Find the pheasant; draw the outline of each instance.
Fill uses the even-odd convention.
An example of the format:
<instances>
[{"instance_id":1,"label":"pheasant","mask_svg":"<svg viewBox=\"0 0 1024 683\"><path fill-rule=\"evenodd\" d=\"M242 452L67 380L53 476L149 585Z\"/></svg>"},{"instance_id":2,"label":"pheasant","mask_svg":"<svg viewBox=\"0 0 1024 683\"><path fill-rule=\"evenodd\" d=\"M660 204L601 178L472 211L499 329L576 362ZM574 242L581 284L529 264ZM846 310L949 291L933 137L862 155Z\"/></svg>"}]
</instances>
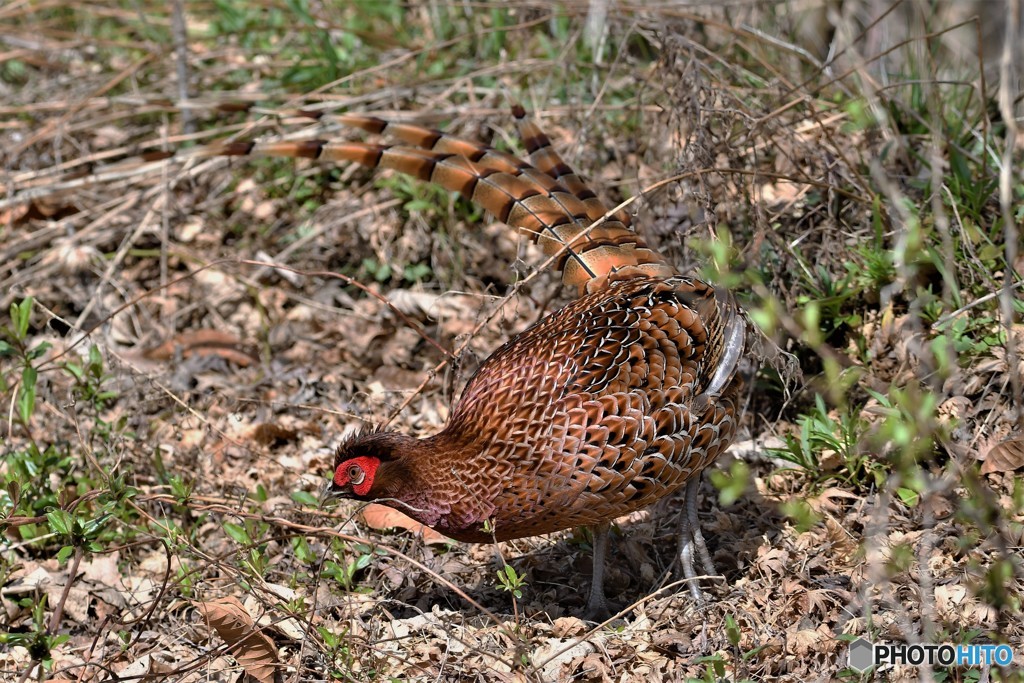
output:
<instances>
[{"instance_id":1,"label":"pheasant","mask_svg":"<svg viewBox=\"0 0 1024 683\"><path fill-rule=\"evenodd\" d=\"M730 292L677 272L632 229L628 213L612 213L553 149L550 141L516 105L513 112L529 161L488 146L417 126L351 114L339 117L342 122L377 135L396 137L403 145L313 141L265 143L231 143L212 149L212 154L308 157L393 169L459 193L536 242L580 296L507 342L484 362L466 386L445 427L434 436L422 439L379 429L357 434L338 445L329 493L343 498L384 503L456 540L467 542L503 541L583 526L593 529L593 579L585 613L593 618L608 614L603 582L610 522L685 488L685 509L680 518L680 559L693 598L701 600L694 563L695 554L708 574L715 573L697 519L696 496L701 472L731 444L736 432L737 367L746 346L747 321Z\"/></svg>"}]
</instances>

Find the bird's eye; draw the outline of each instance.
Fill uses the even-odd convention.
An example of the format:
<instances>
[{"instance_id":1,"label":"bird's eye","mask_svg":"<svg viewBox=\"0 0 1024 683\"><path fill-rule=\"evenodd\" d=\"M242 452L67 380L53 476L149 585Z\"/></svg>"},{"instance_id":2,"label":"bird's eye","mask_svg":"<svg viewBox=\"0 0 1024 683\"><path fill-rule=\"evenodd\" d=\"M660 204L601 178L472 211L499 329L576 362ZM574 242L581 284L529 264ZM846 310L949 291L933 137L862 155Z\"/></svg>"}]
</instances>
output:
<instances>
[{"instance_id":1,"label":"bird's eye","mask_svg":"<svg viewBox=\"0 0 1024 683\"><path fill-rule=\"evenodd\" d=\"M362 469L356 465L350 465L347 471L348 477L352 485L358 485L362 483L365 475Z\"/></svg>"}]
</instances>

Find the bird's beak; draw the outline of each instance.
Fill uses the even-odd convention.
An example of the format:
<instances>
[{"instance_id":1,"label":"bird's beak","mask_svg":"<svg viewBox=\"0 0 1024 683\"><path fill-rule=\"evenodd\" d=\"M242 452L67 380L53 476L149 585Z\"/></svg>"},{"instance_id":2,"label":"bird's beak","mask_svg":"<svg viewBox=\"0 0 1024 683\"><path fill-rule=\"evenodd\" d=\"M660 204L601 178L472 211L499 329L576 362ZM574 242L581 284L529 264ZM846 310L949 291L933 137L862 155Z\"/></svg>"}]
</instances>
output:
<instances>
[{"instance_id":1,"label":"bird's beak","mask_svg":"<svg viewBox=\"0 0 1024 683\"><path fill-rule=\"evenodd\" d=\"M348 487L339 486L332 481L321 490L319 499L319 503L321 507L329 501L345 497Z\"/></svg>"}]
</instances>

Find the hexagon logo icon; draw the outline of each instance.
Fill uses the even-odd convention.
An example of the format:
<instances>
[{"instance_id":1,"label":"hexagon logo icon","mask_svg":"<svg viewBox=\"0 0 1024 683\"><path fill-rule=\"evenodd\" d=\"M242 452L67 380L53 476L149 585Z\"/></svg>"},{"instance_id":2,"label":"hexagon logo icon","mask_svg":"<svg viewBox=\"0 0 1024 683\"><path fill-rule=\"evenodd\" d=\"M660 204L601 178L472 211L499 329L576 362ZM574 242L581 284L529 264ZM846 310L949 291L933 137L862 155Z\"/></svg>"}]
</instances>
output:
<instances>
[{"instance_id":1,"label":"hexagon logo icon","mask_svg":"<svg viewBox=\"0 0 1024 683\"><path fill-rule=\"evenodd\" d=\"M875 664L874 659L874 651L873 644L869 641L863 638L859 638L850 644L848 655L848 663L851 668L859 673L865 672Z\"/></svg>"}]
</instances>

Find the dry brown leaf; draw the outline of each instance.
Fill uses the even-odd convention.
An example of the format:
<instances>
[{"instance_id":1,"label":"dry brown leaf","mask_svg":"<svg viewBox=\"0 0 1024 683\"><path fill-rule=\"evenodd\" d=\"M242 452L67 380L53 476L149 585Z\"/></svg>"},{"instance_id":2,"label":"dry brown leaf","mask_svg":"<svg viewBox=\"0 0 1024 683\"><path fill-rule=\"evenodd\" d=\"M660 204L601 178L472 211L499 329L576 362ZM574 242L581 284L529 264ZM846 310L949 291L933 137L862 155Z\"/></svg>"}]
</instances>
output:
<instances>
[{"instance_id":1,"label":"dry brown leaf","mask_svg":"<svg viewBox=\"0 0 1024 683\"><path fill-rule=\"evenodd\" d=\"M388 299L397 310L406 315L422 318L432 317L429 313L435 306L441 297L435 293L402 289L396 289L389 292Z\"/></svg>"},{"instance_id":2,"label":"dry brown leaf","mask_svg":"<svg viewBox=\"0 0 1024 683\"><path fill-rule=\"evenodd\" d=\"M594 643L585 641L573 642L574 639L549 638L546 642L535 649L532 658L534 665L542 665L543 680L566 680L565 669L569 667L570 663L594 652L595 648Z\"/></svg>"},{"instance_id":3,"label":"dry brown leaf","mask_svg":"<svg viewBox=\"0 0 1024 683\"><path fill-rule=\"evenodd\" d=\"M298 431L275 423L262 422L253 426L251 430L251 438L261 445L267 446L282 445L289 442L295 441L298 437Z\"/></svg>"},{"instance_id":4,"label":"dry brown leaf","mask_svg":"<svg viewBox=\"0 0 1024 683\"><path fill-rule=\"evenodd\" d=\"M814 614L823 617L827 617L829 604L833 601L829 591L820 589L809 590L801 597L800 601L801 607L805 614Z\"/></svg>"},{"instance_id":5,"label":"dry brown leaf","mask_svg":"<svg viewBox=\"0 0 1024 683\"><path fill-rule=\"evenodd\" d=\"M587 672L588 680L595 681L601 681L601 683L610 682L611 680L608 660L600 654L596 653L591 653L580 659L573 659L573 671L583 671Z\"/></svg>"},{"instance_id":6,"label":"dry brown leaf","mask_svg":"<svg viewBox=\"0 0 1024 683\"><path fill-rule=\"evenodd\" d=\"M71 204L56 199L46 198L38 198L23 204L17 204L0 212L0 225L16 225L31 220L59 220L68 216L78 213L78 209Z\"/></svg>"},{"instance_id":7,"label":"dry brown leaf","mask_svg":"<svg viewBox=\"0 0 1024 683\"><path fill-rule=\"evenodd\" d=\"M956 615L962 612L964 604L968 599L968 593L965 586L958 584L942 585L936 587L934 592L936 608L939 614L948 618Z\"/></svg>"},{"instance_id":8,"label":"dry brown leaf","mask_svg":"<svg viewBox=\"0 0 1024 683\"><path fill-rule=\"evenodd\" d=\"M277 202L273 200L264 200L254 204L252 211L252 215L259 221L266 221L274 217L277 212Z\"/></svg>"},{"instance_id":9,"label":"dry brown leaf","mask_svg":"<svg viewBox=\"0 0 1024 683\"><path fill-rule=\"evenodd\" d=\"M557 638L566 638L578 636L587 631L587 625L580 619L574 616L555 618L552 627L552 634Z\"/></svg>"},{"instance_id":10,"label":"dry brown leaf","mask_svg":"<svg viewBox=\"0 0 1024 683\"><path fill-rule=\"evenodd\" d=\"M27 218L31 208L31 204L26 203L22 204L17 204L0 212L0 225L16 225Z\"/></svg>"},{"instance_id":11,"label":"dry brown leaf","mask_svg":"<svg viewBox=\"0 0 1024 683\"><path fill-rule=\"evenodd\" d=\"M847 526L839 523L836 519L830 516L825 519L825 539L833 560L842 560L856 553L858 549L859 545L856 540L852 535ZM845 524L849 524L848 520Z\"/></svg>"},{"instance_id":12,"label":"dry brown leaf","mask_svg":"<svg viewBox=\"0 0 1024 683\"><path fill-rule=\"evenodd\" d=\"M180 242L187 243L191 243L203 234L206 227L205 220L200 216L193 216L181 224L176 231L176 237Z\"/></svg>"},{"instance_id":13,"label":"dry brown leaf","mask_svg":"<svg viewBox=\"0 0 1024 683\"><path fill-rule=\"evenodd\" d=\"M122 585L123 574L119 567L120 553L116 552L104 555L95 555L87 562L82 563L81 570L85 578L107 586L118 587Z\"/></svg>"},{"instance_id":14,"label":"dry brown leaf","mask_svg":"<svg viewBox=\"0 0 1024 683\"><path fill-rule=\"evenodd\" d=\"M780 182L778 183L766 183L760 186L763 200L766 204L776 207L789 207L800 199L807 191L807 186L803 184L798 184L786 182Z\"/></svg>"},{"instance_id":15,"label":"dry brown leaf","mask_svg":"<svg viewBox=\"0 0 1024 683\"><path fill-rule=\"evenodd\" d=\"M981 473L984 474L1009 472L1024 467L1024 437L1017 436L1003 441L989 448L984 457L984 461L981 467Z\"/></svg>"},{"instance_id":16,"label":"dry brown leaf","mask_svg":"<svg viewBox=\"0 0 1024 683\"><path fill-rule=\"evenodd\" d=\"M267 635L257 628L252 618L238 599L229 596L215 601L193 603L203 614L207 622L229 646L232 655L249 675L261 683L274 683L280 666L275 645Z\"/></svg>"},{"instance_id":17,"label":"dry brown leaf","mask_svg":"<svg viewBox=\"0 0 1024 683\"><path fill-rule=\"evenodd\" d=\"M167 663L154 655L146 654L128 664L118 671L117 676L123 680L130 680L139 682L163 680L171 670ZM56 683L54 679L48 683Z\"/></svg>"},{"instance_id":18,"label":"dry brown leaf","mask_svg":"<svg viewBox=\"0 0 1024 683\"><path fill-rule=\"evenodd\" d=\"M754 563L763 573L767 578L773 574L781 576L785 573L789 560L789 553L783 549L773 548L763 545L758 547L757 552L757 556Z\"/></svg>"},{"instance_id":19,"label":"dry brown leaf","mask_svg":"<svg viewBox=\"0 0 1024 683\"><path fill-rule=\"evenodd\" d=\"M426 544L441 545L453 542L452 540L436 531L414 520L398 510L380 504L372 503L363 508L360 513L361 520L371 528L378 530L385 530L397 528L422 534L423 540Z\"/></svg>"},{"instance_id":20,"label":"dry brown leaf","mask_svg":"<svg viewBox=\"0 0 1024 683\"><path fill-rule=\"evenodd\" d=\"M819 468L824 472L834 472L839 470L844 464L844 460L840 454L836 451L831 449L823 449L819 461Z\"/></svg>"},{"instance_id":21,"label":"dry brown leaf","mask_svg":"<svg viewBox=\"0 0 1024 683\"><path fill-rule=\"evenodd\" d=\"M180 348L182 358L216 356L242 367L247 367L257 362L258 358L246 348L242 341L234 335L216 330L198 330L182 333L155 348L143 350L143 358L156 361L172 361Z\"/></svg>"},{"instance_id":22,"label":"dry brown leaf","mask_svg":"<svg viewBox=\"0 0 1024 683\"><path fill-rule=\"evenodd\" d=\"M855 501L859 501L861 497L837 487L829 487L816 496L807 499L807 503L815 513L831 512L836 513L843 510ZM842 501L851 501L851 503L845 503Z\"/></svg>"},{"instance_id":23,"label":"dry brown leaf","mask_svg":"<svg viewBox=\"0 0 1024 683\"><path fill-rule=\"evenodd\" d=\"M835 639L826 624L820 624L817 629L803 629L787 631L785 649L787 653L803 657L835 649Z\"/></svg>"},{"instance_id":24,"label":"dry brown leaf","mask_svg":"<svg viewBox=\"0 0 1024 683\"><path fill-rule=\"evenodd\" d=\"M178 440L178 447L185 451L191 448L199 448L206 438L208 431L207 429L185 429L181 430Z\"/></svg>"},{"instance_id":25,"label":"dry brown leaf","mask_svg":"<svg viewBox=\"0 0 1024 683\"><path fill-rule=\"evenodd\" d=\"M263 610L257 624L262 628L271 630L276 633L281 634L298 642L303 641L307 635L298 620L292 617L282 618L277 614ZM283 602L290 602L300 599L301 594L292 588L283 585L271 583L264 583L261 588L278 597ZM260 612L262 603L255 596L250 594L243 603L247 611L251 614Z\"/></svg>"}]
</instances>

